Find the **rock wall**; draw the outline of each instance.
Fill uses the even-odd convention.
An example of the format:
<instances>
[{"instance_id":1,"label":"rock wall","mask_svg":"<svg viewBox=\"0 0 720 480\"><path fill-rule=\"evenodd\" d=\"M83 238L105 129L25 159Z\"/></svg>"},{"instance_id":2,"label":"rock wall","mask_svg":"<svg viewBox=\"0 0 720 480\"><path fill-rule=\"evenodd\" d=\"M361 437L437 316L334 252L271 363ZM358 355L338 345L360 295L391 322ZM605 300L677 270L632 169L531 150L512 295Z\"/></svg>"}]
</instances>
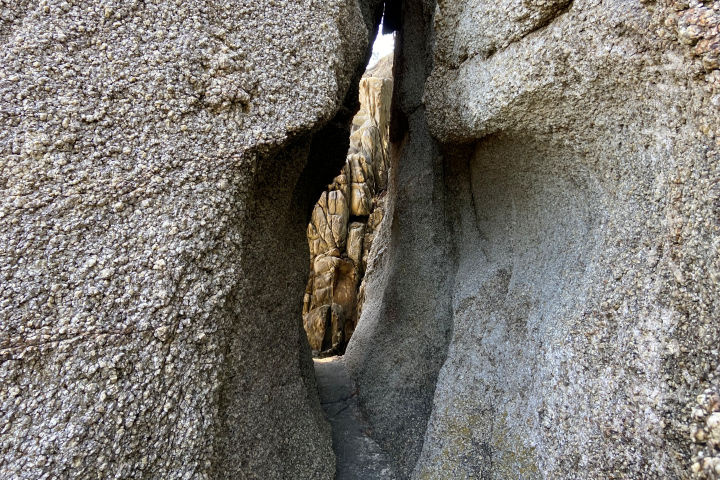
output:
<instances>
[{"instance_id":1,"label":"rock wall","mask_svg":"<svg viewBox=\"0 0 720 480\"><path fill-rule=\"evenodd\" d=\"M386 3L386 25L399 27L390 136L390 176L383 215L367 259L364 308L344 358L375 436L406 478L717 478L720 311L720 71L717 67L720 1L650 0L395 0ZM307 279L307 222L318 197L345 160L369 40L382 10L379 1L56 1L0 2L0 476L4 478L333 478L329 430L318 407L308 343L300 321L303 287ZM313 284L307 312L353 302L356 266L367 253L350 212L368 212L370 181L383 184L367 167L371 147L364 142L356 129L351 161L314 216L313 247L322 282Z\"/></svg>"},{"instance_id":2,"label":"rock wall","mask_svg":"<svg viewBox=\"0 0 720 480\"><path fill-rule=\"evenodd\" d=\"M391 57L381 60L374 70L366 73L359 86L360 111L353 118L347 160L340 173L316 203L307 230L307 235L310 251L310 271L303 304L303 322L310 346L314 351L326 354L343 353L353 332L362 308L364 289L361 284L367 265L369 252L384 213L384 194L387 188L390 103L392 92L392 68Z\"/></svg>"},{"instance_id":3,"label":"rock wall","mask_svg":"<svg viewBox=\"0 0 720 480\"><path fill-rule=\"evenodd\" d=\"M411 478L716 478L717 448L713 396L720 381L718 342L720 338L720 224L718 215L720 174L717 52L718 2L562 1L522 1L447 0L403 3L391 137L393 161L388 218L393 218L379 268L367 277L369 297L346 357L364 409L380 441Z\"/></svg>"},{"instance_id":4,"label":"rock wall","mask_svg":"<svg viewBox=\"0 0 720 480\"><path fill-rule=\"evenodd\" d=\"M280 2L175 1L0 2L0 432L0 477L7 479L64 478L333 478L334 467L329 430L319 408L307 343L299 319L306 268L306 214L346 155L348 125L357 106L357 83L369 56L369 42L381 12L379 2L349 0Z\"/></svg>"}]
</instances>

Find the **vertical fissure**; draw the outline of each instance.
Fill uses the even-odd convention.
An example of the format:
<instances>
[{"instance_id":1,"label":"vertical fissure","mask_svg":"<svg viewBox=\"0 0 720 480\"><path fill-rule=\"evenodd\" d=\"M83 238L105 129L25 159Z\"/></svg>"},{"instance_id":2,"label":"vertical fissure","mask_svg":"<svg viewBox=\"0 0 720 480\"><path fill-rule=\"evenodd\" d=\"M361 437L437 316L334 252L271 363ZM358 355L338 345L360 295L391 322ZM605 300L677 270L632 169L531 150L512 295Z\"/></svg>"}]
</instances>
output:
<instances>
[{"instance_id":1,"label":"vertical fissure","mask_svg":"<svg viewBox=\"0 0 720 480\"><path fill-rule=\"evenodd\" d=\"M366 274L371 271L377 246L375 240L387 236L382 230L387 228L388 186L390 171L389 133L393 80L393 33L384 34L381 25L368 66L358 85L359 110L350 122L349 143L343 166L321 194L313 208L307 230L309 253L309 274L303 301L302 321L314 357L316 380L321 404L332 429L333 447L336 457L336 479L387 479L398 478L395 462L371 436L371 427L361 412L356 387L348 372L342 357L360 320L366 294Z\"/></svg>"},{"instance_id":2,"label":"vertical fissure","mask_svg":"<svg viewBox=\"0 0 720 480\"><path fill-rule=\"evenodd\" d=\"M389 169L389 139L390 105L392 93L392 54L386 51L392 48L393 36L379 33L377 38L370 65L359 83L358 93L360 108L351 121L348 147L342 168L321 194L312 211L307 233L310 257L309 273L303 303L303 324L314 355L321 357L343 354L361 315L364 295L364 276L368 266L373 241L381 225L386 208L385 204Z\"/></svg>"}]
</instances>

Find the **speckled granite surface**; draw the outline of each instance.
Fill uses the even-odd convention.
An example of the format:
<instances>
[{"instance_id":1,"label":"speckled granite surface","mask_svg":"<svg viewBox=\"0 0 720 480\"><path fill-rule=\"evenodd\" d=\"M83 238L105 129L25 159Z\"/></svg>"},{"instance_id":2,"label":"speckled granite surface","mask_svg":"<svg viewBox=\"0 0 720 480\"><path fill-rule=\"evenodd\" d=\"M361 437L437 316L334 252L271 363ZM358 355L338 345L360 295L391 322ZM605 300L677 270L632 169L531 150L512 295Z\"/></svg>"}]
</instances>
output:
<instances>
[{"instance_id":1,"label":"speckled granite surface","mask_svg":"<svg viewBox=\"0 0 720 480\"><path fill-rule=\"evenodd\" d=\"M0 366L0 477L4 479L57 478L333 478L334 466L329 431L319 408L309 355L299 321L305 270L304 213L319 192L304 180L318 165L313 152L328 147L329 134L313 141L312 133L325 125L347 125L357 97L356 86L366 60L378 2L332 1L42 1L0 2Z\"/></svg>"}]
</instances>

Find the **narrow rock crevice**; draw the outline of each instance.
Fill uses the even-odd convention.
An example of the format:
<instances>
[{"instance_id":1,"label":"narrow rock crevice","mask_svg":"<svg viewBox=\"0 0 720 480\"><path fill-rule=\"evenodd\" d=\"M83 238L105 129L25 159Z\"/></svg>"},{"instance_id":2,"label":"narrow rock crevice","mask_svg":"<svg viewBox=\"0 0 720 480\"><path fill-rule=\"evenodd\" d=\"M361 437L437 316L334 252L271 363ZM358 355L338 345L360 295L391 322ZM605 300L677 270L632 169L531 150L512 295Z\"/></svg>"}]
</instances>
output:
<instances>
[{"instance_id":1,"label":"narrow rock crevice","mask_svg":"<svg viewBox=\"0 0 720 480\"><path fill-rule=\"evenodd\" d=\"M357 390L349 376L342 357L335 357L315 360L315 370L321 404L332 427L333 449L336 456L336 480L394 480L399 479L394 461L382 449L372 437L371 428L360 411L357 399Z\"/></svg>"},{"instance_id":2,"label":"narrow rock crevice","mask_svg":"<svg viewBox=\"0 0 720 480\"><path fill-rule=\"evenodd\" d=\"M389 0L182 2L0 0L0 476L6 478L271 479L621 479L717 480L720 476L720 6L719 0ZM397 31L393 78L363 74L383 11L385 31ZM344 356L313 360L313 351Z\"/></svg>"},{"instance_id":3,"label":"narrow rock crevice","mask_svg":"<svg viewBox=\"0 0 720 480\"><path fill-rule=\"evenodd\" d=\"M362 316L344 357L345 364L358 387L360 405L380 446L396 461L400 478L409 478L420 455L428 420L431 414L437 376L445 359L452 329L450 297L451 259L445 213L445 189L442 178L443 165L438 146L429 133L422 99L425 81L432 67L432 20L435 2L404 1L401 6L402 16L396 44L395 63L395 87L393 92L391 130L391 167L389 221L388 233L377 246L383 253L382 266L367 278L367 291L372 291L372 298L366 300Z\"/></svg>"},{"instance_id":4,"label":"narrow rock crevice","mask_svg":"<svg viewBox=\"0 0 720 480\"><path fill-rule=\"evenodd\" d=\"M302 316L309 343L315 355L325 357L344 353L361 313L364 296L363 278L368 266L370 252L384 215L389 166L389 139L390 101L392 93L392 58L388 55L364 75L359 84L359 97L360 109L352 120L345 164L315 205L307 229L307 236L310 253L310 272L305 291Z\"/></svg>"}]
</instances>

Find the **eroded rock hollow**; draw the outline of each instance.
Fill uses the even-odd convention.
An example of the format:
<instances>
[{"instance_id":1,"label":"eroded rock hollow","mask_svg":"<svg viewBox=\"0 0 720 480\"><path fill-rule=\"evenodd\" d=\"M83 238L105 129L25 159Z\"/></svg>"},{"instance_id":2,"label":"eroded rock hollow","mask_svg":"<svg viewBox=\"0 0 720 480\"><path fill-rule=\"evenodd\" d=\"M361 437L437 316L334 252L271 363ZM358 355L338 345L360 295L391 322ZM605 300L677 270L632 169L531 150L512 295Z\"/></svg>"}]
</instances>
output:
<instances>
[{"instance_id":1,"label":"eroded rock hollow","mask_svg":"<svg viewBox=\"0 0 720 480\"><path fill-rule=\"evenodd\" d=\"M718 478L717 405L720 286L720 255L718 121L718 2L561 1L537 2L450 0L436 2L402 2L401 48L396 59L391 195L393 221L382 270L366 279L369 297L344 359L355 377L361 401L380 441L410 478Z\"/></svg>"},{"instance_id":2,"label":"eroded rock hollow","mask_svg":"<svg viewBox=\"0 0 720 480\"><path fill-rule=\"evenodd\" d=\"M656 0L395 0L205 1L44 1L0 2L0 476L4 479L89 478L333 478L335 470L329 428L319 407L302 310L307 274L307 221L337 214L327 191L324 215L311 216L318 198L346 161L362 72L382 13L386 29L397 31L388 162L382 220L369 250L358 247L361 227L350 227L369 202L360 179L384 182L363 169L363 143L332 192L344 195L348 219L326 229L316 221L315 265L343 262L343 252L365 271L362 309L353 332L344 358L371 434L403 478L584 479L720 478L720 143L720 2ZM342 305L332 297L310 300L306 315L323 305Z\"/></svg>"}]
</instances>

